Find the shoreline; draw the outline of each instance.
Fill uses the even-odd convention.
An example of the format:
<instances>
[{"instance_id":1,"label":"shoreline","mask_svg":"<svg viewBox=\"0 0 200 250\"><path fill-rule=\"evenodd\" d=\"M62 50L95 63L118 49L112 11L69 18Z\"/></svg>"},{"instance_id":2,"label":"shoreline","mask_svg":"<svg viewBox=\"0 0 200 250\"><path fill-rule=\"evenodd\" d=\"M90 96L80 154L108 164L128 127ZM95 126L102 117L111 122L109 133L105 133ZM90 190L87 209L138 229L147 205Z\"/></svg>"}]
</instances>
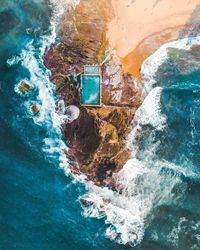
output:
<instances>
[{"instance_id":1,"label":"shoreline","mask_svg":"<svg viewBox=\"0 0 200 250\"><path fill-rule=\"evenodd\" d=\"M135 88L131 94L123 99L120 99L120 102L131 102L131 96L137 96L137 102L132 102L131 106L123 113L121 109L116 108L119 101L111 107L114 111L106 105L99 108L89 108L81 107L79 98L72 72L66 66L77 66L77 60L80 67L89 60L99 62L99 52L102 48L104 53L109 46L99 35L97 41L102 46L96 47L88 47L88 43L83 39L85 33L91 35L89 24L79 38L80 26L75 33L72 31L70 38L66 35L60 37L59 43L53 45L53 46L46 56L46 65L52 72L53 81L55 79L56 89L55 94L58 100L63 99L66 106L75 102L80 109L81 113L80 119L70 124L64 123L62 129L64 140L69 143L69 151L65 152L69 158L70 164L69 168L73 176L78 180L83 182L88 189L87 193L81 196L80 200L85 216L98 218L103 215L111 226L106 231L106 235L111 239L128 247L139 244L143 239L147 220L151 209L154 205L157 195L153 188L149 190L149 180L148 176L152 175L151 169L145 165L145 159L137 160L133 155L137 150L131 147L128 149L127 143L132 131L132 122L135 116L137 122L137 111L139 106L142 107L141 101L140 90ZM132 51L124 58L119 58L115 50L103 69L103 78L106 82L107 76L112 75L114 76L113 86L106 93L107 85L103 83L103 90L104 96L103 101L107 105L110 101L117 100L108 94L113 92L113 87L119 87L127 93L125 78L130 85L135 87L135 80L131 75L127 74L125 68L120 65L125 60L124 65L132 70L132 65L128 65L134 55ZM146 207L143 202L148 202L145 198L139 196L138 203L135 199L136 194L127 188L133 184L138 187L137 179L147 171L146 187L148 191L156 196L150 199L151 203ZM123 150L119 150L121 163L116 167L110 152L112 152L113 141L121 144ZM147 106L151 107L156 98L159 100L159 92L155 91ZM165 120L163 120L163 124L159 121L151 120L147 120L151 123L153 121L153 126L157 126L158 130L164 126ZM85 152L91 154L86 160L86 164L82 164L84 160L79 156L85 156ZM146 113L153 117L155 109L149 113L149 109ZM98 154L101 145L105 149L100 151L101 161ZM94 142L100 144L92 151ZM158 186L162 184L163 179L158 179ZM150 46L148 52L152 55L152 46ZM108 137L112 141L109 145L106 140ZM144 58L141 59L141 65L146 59L143 52ZM93 146L85 151L84 146ZM144 184L144 192L146 191L145 184L142 179L142 185ZM154 60L153 67L157 64L157 60ZM165 41L159 47L167 43L166 36ZM142 46L147 39L146 38L141 43ZM123 136L117 138L118 134L123 134ZM134 139L137 144L137 135ZM127 117L129 109L131 114ZM153 38L158 34L153 33ZM90 0L87 2L93 2L96 0ZM156 42L155 47L160 44ZM123 131L119 130L125 127ZM100 29L101 32L106 30ZM131 73L136 76L135 72ZM152 38L151 34L148 38Z\"/></svg>"},{"instance_id":2,"label":"shoreline","mask_svg":"<svg viewBox=\"0 0 200 250\"><path fill-rule=\"evenodd\" d=\"M131 128L130 127L135 111L140 104L140 92L134 84L134 80L130 74L125 73L122 69L120 60L110 48L105 37L105 33L107 28L107 24L113 16L110 12L110 1L106 0L100 2L96 0L82 1L69 13L65 13L58 28L57 36L59 42L54 44L46 54L44 59L44 63L47 68L51 70L51 79L56 85L55 93L58 98L64 101L66 107L70 105L74 105L78 107L80 111L78 119L70 123L65 122L62 126L62 131L64 139L69 145L68 155L71 159L71 163L72 171L77 174L82 173L98 185L102 185L113 173L120 170L130 157L130 152L126 145L126 141ZM81 104L79 81L74 75L74 71L80 70L84 65L91 64L101 64L104 60L104 64L101 66L102 76L102 81L101 85L102 91L102 107L83 107Z\"/></svg>"},{"instance_id":3,"label":"shoreline","mask_svg":"<svg viewBox=\"0 0 200 250\"><path fill-rule=\"evenodd\" d=\"M156 1L152 0L148 1L142 0L137 0L133 1L127 0L111 0L115 15L114 19L108 24L107 35L108 41L111 47L114 49L121 60L122 66L125 72L132 74L136 79L140 79L140 69L142 62L157 50L161 46L165 43L172 41L180 37L182 38L190 34L198 24L198 1L194 0L187 2L177 1L175 4L172 0L164 1ZM144 19L140 18L144 15Z\"/></svg>"},{"instance_id":4,"label":"shoreline","mask_svg":"<svg viewBox=\"0 0 200 250\"><path fill-rule=\"evenodd\" d=\"M121 170L126 162L130 159L131 153L127 146L127 140L131 130L131 126L135 112L141 104L141 86L142 81L140 73L141 66L145 59L155 52L160 46L178 36L183 26L182 25L172 28L166 28L162 32L151 30L149 36L142 39L137 46L137 42L141 35L129 46L132 39L136 34L133 23L139 20L133 15L129 15L126 11L122 11L124 7L129 12L134 10L137 0L127 7L128 0L122 0L112 1L104 0L100 2L96 0L91 0L87 1L81 0L76 7L69 10L65 13L61 19L57 34L58 42L53 45L46 53L44 60L44 64L52 72L51 79L56 85L55 93L59 100L62 99L66 107L70 105L74 105L78 107L80 111L80 115L78 119L70 123L65 122L62 126L62 131L64 139L69 145L68 155L70 159L72 170L78 174L83 173L96 184L101 185L111 177L112 183L112 174ZM109 57L102 67L102 107L84 107L81 105L80 90L80 84L74 75L74 71L80 71L83 66L89 64L100 64L109 54ZM130 31L130 35L126 42L121 42L119 32L124 31L121 33ZM127 20L127 30L120 29L121 26L126 25L123 20ZM120 12L116 16L116 8L122 5ZM184 35L192 31L188 25ZM115 41L118 45L118 50L114 45ZM122 106L126 105L128 109L126 111ZM196 19L191 25L191 28L196 23ZM147 3L152 4L153 0ZM144 13L140 12L139 16ZM183 18L179 21L183 22ZM135 80L139 80L136 84Z\"/></svg>"}]
</instances>

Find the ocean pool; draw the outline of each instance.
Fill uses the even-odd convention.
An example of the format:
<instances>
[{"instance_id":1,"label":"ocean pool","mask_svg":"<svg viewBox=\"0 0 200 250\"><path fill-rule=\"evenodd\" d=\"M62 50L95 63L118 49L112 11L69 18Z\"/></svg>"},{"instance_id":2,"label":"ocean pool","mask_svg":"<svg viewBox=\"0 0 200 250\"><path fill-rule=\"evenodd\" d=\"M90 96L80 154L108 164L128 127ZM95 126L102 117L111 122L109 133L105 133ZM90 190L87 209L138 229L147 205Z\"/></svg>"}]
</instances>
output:
<instances>
[{"instance_id":1,"label":"ocean pool","mask_svg":"<svg viewBox=\"0 0 200 250\"><path fill-rule=\"evenodd\" d=\"M100 89L101 80L99 75L82 75L81 78L81 88L82 86L81 93L81 103L84 105L100 105L101 102L100 95L101 90Z\"/></svg>"},{"instance_id":2,"label":"ocean pool","mask_svg":"<svg viewBox=\"0 0 200 250\"><path fill-rule=\"evenodd\" d=\"M99 75L100 73L100 67L97 65L87 65L85 66L84 67L84 74Z\"/></svg>"}]
</instances>

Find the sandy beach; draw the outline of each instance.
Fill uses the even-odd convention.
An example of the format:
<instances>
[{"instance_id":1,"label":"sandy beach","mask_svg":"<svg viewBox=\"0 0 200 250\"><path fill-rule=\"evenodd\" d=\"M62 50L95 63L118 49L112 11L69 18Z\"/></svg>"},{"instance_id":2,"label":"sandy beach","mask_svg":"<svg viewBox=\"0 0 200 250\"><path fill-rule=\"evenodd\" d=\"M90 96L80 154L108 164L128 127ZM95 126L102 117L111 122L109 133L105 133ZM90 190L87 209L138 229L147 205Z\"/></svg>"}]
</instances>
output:
<instances>
[{"instance_id":1,"label":"sandy beach","mask_svg":"<svg viewBox=\"0 0 200 250\"><path fill-rule=\"evenodd\" d=\"M139 70L142 62L164 43L182 37L190 35L198 35L192 33L194 29L190 28L195 26L195 31L199 32L196 26L199 24L200 9L200 0L121 0L112 0L112 3L114 11L114 19L108 24L107 37L110 45L117 53L117 54L121 59L124 70L133 74L137 78L139 78Z\"/></svg>"}]
</instances>

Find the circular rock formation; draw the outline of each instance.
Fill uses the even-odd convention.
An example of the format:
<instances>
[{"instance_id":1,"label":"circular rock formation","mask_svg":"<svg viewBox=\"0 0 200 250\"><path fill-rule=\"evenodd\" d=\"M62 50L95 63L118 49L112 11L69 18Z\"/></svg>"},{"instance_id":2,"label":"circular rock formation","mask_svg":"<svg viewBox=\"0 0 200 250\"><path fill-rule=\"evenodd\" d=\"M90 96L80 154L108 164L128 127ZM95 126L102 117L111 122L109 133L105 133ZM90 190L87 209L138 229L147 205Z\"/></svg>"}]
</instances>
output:
<instances>
[{"instance_id":1,"label":"circular rock formation","mask_svg":"<svg viewBox=\"0 0 200 250\"><path fill-rule=\"evenodd\" d=\"M70 105L66 107L66 111L65 111L67 116L68 116L69 121L71 122L77 119L78 119L78 118L80 114L80 110L77 106L73 105Z\"/></svg>"}]
</instances>

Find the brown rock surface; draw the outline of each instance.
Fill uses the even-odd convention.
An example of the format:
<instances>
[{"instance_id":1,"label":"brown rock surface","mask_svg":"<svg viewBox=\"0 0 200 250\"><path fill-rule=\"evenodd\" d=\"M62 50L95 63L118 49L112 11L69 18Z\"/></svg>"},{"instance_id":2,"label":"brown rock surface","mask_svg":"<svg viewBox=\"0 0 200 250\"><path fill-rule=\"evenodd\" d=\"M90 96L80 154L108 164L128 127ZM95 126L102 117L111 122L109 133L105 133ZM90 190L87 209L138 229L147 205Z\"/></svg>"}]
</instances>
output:
<instances>
[{"instance_id":1,"label":"brown rock surface","mask_svg":"<svg viewBox=\"0 0 200 250\"><path fill-rule=\"evenodd\" d=\"M24 94L31 91L33 88L30 83L24 80L23 79L20 83L19 88L20 91Z\"/></svg>"},{"instance_id":2,"label":"brown rock surface","mask_svg":"<svg viewBox=\"0 0 200 250\"><path fill-rule=\"evenodd\" d=\"M130 131L130 125L136 109L140 102L140 95L139 91L135 86L132 76L123 72L120 61L117 57L108 47L105 36L106 25L112 14L112 10L108 0L82 0L78 6L64 15L62 19L58 32L58 41L46 54L44 61L45 65L51 70L52 74L51 79L56 85L56 94L63 99L66 105L77 105L80 109L80 113L79 118L71 123L63 124L62 128L64 137L69 147L68 155L70 156L74 172L83 172L91 179L102 184L105 178L111 176L113 171L118 171L130 157L130 153L126 146L126 142L127 136ZM107 59L102 67L102 107L82 107L80 101L80 80L78 76L81 73L83 64L100 64L106 57Z\"/></svg>"},{"instance_id":3,"label":"brown rock surface","mask_svg":"<svg viewBox=\"0 0 200 250\"><path fill-rule=\"evenodd\" d=\"M38 114L40 111L38 106L36 105L38 104L34 104L31 106L31 110L34 115Z\"/></svg>"}]
</instances>

